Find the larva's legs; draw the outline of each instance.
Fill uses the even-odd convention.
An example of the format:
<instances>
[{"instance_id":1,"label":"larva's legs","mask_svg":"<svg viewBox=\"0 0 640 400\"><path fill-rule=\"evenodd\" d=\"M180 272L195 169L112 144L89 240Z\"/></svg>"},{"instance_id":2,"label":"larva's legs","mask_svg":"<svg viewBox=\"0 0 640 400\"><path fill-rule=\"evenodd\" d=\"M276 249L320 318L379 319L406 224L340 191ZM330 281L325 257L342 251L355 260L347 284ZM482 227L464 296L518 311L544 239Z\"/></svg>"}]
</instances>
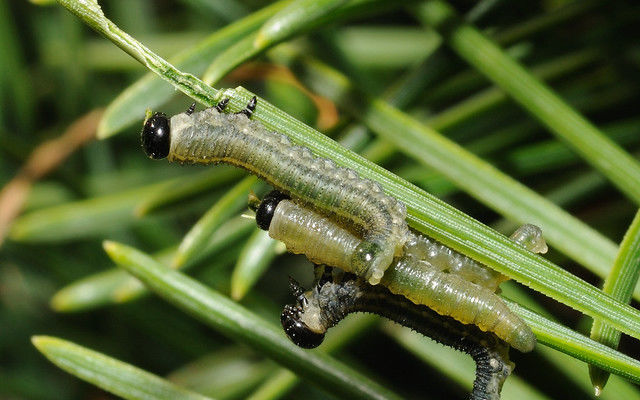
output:
<instances>
[{"instance_id":1,"label":"larva's legs","mask_svg":"<svg viewBox=\"0 0 640 400\"><path fill-rule=\"evenodd\" d=\"M281 317L285 331L293 341L301 347L310 348L316 347L322 342L326 330L335 325L348 314L354 312L366 312L378 314L410 328L440 343L469 354L477 364L476 377L471 395L471 400L499 400L503 382L511 373L513 366L508 357L508 345L491 333L484 332L474 325L465 325L450 317L443 316L424 306L416 305L402 296L394 295L381 285L371 286L363 280L340 270L322 271L321 266L316 269L316 283L313 290L300 294L302 289L297 284L293 290L297 304L286 306Z\"/></svg>"},{"instance_id":2,"label":"larva's legs","mask_svg":"<svg viewBox=\"0 0 640 400\"><path fill-rule=\"evenodd\" d=\"M222 99L215 107L216 110L220 113L222 113L228 104L229 100L229 98L224 98L226 99Z\"/></svg>"},{"instance_id":3,"label":"larva's legs","mask_svg":"<svg viewBox=\"0 0 640 400\"><path fill-rule=\"evenodd\" d=\"M251 118L252 115L255 110L257 102L257 99L255 95L249 102L245 108L237 113L238 114L242 114L246 116L248 117L246 118Z\"/></svg>"},{"instance_id":4,"label":"larva's legs","mask_svg":"<svg viewBox=\"0 0 640 400\"><path fill-rule=\"evenodd\" d=\"M195 111L196 103L197 102L193 102L185 112L187 115L191 115Z\"/></svg>"}]
</instances>

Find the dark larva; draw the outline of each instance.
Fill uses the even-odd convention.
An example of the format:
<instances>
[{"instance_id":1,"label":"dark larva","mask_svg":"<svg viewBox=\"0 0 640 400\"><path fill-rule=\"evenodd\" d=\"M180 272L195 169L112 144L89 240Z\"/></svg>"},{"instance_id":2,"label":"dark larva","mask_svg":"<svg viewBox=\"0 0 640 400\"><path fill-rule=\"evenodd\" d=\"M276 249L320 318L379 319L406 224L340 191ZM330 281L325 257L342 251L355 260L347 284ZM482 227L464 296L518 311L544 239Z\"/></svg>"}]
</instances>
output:
<instances>
[{"instance_id":1,"label":"dark larva","mask_svg":"<svg viewBox=\"0 0 640 400\"><path fill-rule=\"evenodd\" d=\"M404 296L415 304L424 305L443 315L450 316L465 324L474 324L484 331L492 332L518 350L525 352L532 350L535 345L536 339L530 328L493 292L499 281L505 280L501 276L489 273L487 268L445 247L419 235L410 232L404 254L394 260L381 280L381 284L395 294ZM275 209L269 224L269 236L284 242L290 252L304 254L314 263L330 265L358 275L358 271L351 268L350 258L362 239L339 223L288 200L281 200ZM540 247L541 236L538 228L528 225L516 232L524 238L536 237L538 239L525 241L537 244L533 248ZM488 284L490 289L465 278L470 275L475 276L479 282ZM458 273L447 265L456 264Z\"/></svg>"},{"instance_id":2,"label":"dark larva","mask_svg":"<svg viewBox=\"0 0 640 400\"><path fill-rule=\"evenodd\" d=\"M307 348L316 347L322 342L325 332L344 318L347 314L355 312L366 312L378 314L410 328L440 343L471 355L477 365L476 376L470 400L499 400L502 385L515 366L509 361L507 344L491 333L483 332L476 326L463 324L450 317L441 315L424 306L414 304L403 296L395 295L382 285L372 286L351 274L334 271L328 268L316 267L317 277L313 290L305 292L295 281L291 282L292 290L297 300L296 304L285 306L281 316L281 321L286 333L297 345Z\"/></svg>"},{"instance_id":3,"label":"dark larva","mask_svg":"<svg viewBox=\"0 0 640 400\"><path fill-rule=\"evenodd\" d=\"M222 107L207 109L197 113L187 112L171 117L170 124L165 116L157 113L146 121L142 134L143 147L151 158L166 158L170 161L204 164L227 163L241 167L263 179L299 203L331 217L356 225L362 237L350 260L351 268L368 279L370 283L377 284L394 257L401 254L408 230L405 220L406 212L404 204L385 194L377 183L359 177L354 171L337 166L331 160L314 157L309 149L291 144L287 137L279 133L269 131L261 124L248 118L256 105L254 101L240 114L226 114L221 112Z\"/></svg>"}]
</instances>

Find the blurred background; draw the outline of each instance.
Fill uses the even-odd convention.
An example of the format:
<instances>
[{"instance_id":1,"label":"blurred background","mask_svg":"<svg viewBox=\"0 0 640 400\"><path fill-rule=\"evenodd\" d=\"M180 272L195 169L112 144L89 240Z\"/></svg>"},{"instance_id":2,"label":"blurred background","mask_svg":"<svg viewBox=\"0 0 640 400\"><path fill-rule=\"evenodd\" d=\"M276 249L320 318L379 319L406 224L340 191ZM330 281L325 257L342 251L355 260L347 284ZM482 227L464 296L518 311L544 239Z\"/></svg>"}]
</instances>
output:
<instances>
[{"instance_id":1,"label":"blurred background","mask_svg":"<svg viewBox=\"0 0 640 400\"><path fill-rule=\"evenodd\" d=\"M244 399L277 372L276 364L217 333L154 296L130 295L101 246L104 239L121 241L153 254L174 248L194 223L245 173L229 168L188 167L147 160L140 147L139 133L145 112L104 120L104 110L148 72L141 65L54 2L0 1L0 337L0 399L105 399L113 396L61 371L45 359L29 342L35 333L58 336L105 353L219 399ZM437 35L423 27L408 6L377 4L314 27L311 31L233 70L215 88L245 86L290 114L358 151L366 149L374 136L327 93L318 93L317 86L326 85L300 57L311 57L343 73L365 93L387 99L408 92L399 105L404 110L554 202L614 242L619 243L638 207L449 49L438 47ZM611 137L635 156L640 155L640 29L640 8L636 2L496 1L455 1L451 4ZM453 351L432 349L395 327L373 319L335 356L407 398L464 399L471 381L442 366ZM269 2L245 0L105 0L100 2L109 18L156 53L169 59L197 44L216 31L266 6ZM546 348L526 355L513 352L517 376L533 393L530 398L585 398L591 396L586 365ZM502 218L440 174L383 144L367 156L482 222L508 234L519 224ZM291 275L308 286L312 278L308 262L271 246L262 260L266 268L238 295L243 305L277 324L282 305L291 302L286 276ZM238 256L255 229L248 223L225 226L236 234L193 266L189 274L227 295ZM566 325L588 334L590 319L530 291L530 299ZM553 249L546 257L599 288L602 279ZM320 388L303 381L282 394L282 399L334 398ZM610 398L640 398L635 386L613 377L604 395ZM185 110L192 100L177 92L157 107L170 114ZM620 351L638 358L640 346L623 336ZM190 73L201 75L221 50L217 50ZM114 136L97 141L98 128ZM173 197L168 194L181 185L189 188ZM505 294L520 289L505 284ZM148 106L141 95L140 111Z\"/></svg>"}]
</instances>

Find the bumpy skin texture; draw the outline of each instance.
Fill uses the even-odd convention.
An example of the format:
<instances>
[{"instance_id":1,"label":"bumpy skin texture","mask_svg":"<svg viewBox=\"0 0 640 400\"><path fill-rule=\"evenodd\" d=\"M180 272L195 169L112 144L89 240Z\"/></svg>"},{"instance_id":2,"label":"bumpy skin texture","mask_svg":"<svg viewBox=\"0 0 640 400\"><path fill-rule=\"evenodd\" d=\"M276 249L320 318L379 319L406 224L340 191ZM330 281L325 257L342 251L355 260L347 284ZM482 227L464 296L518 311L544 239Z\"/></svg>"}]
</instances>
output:
<instances>
[{"instance_id":1,"label":"bumpy skin texture","mask_svg":"<svg viewBox=\"0 0 640 400\"><path fill-rule=\"evenodd\" d=\"M365 276L372 284L378 283L395 255L400 255L407 236L408 228L405 221L406 211L404 204L385 194L377 183L361 178L352 170L336 166L331 160L314 157L309 149L291 144L286 136L266 130L259 122L252 121L243 115L219 113L214 107L189 115L182 113L171 118L171 143L168 159L172 161L203 164L224 162L241 167L263 179L299 203L329 216L354 224L359 228L362 239L352 256L351 265L361 276Z\"/></svg>"},{"instance_id":2,"label":"bumpy skin texture","mask_svg":"<svg viewBox=\"0 0 640 400\"><path fill-rule=\"evenodd\" d=\"M508 280L508 277L477 262L470 258L458 253L434 240L422 235L416 234L411 234L405 245L405 256L413 257L418 262L424 260L441 272L450 273L459 276L463 279L484 287L493 292L497 290L499 285L504 281Z\"/></svg>"},{"instance_id":3,"label":"bumpy skin texture","mask_svg":"<svg viewBox=\"0 0 640 400\"><path fill-rule=\"evenodd\" d=\"M283 326L285 319L288 325L296 324L295 334L299 336L292 339L304 347L311 348L317 346L327 329L335 325L351 312L365 312L378 314L410 328L442 344L464 352L470 355L476 363L476 377L470 399L475 400L498 400L503 383L513 370L514 364L509 361L507 344L492 334L479 330L476 326L463 324L450 317L441 315L424 306L417 305L402 296L396 295L380 285L373 286L350 274L331 273L326 268L314 285L314 289L301 295L297 294L297 304L286 306L283 312ZM304 341L308 337L310 342Z\"/></svg>"},{"instance_id":4,"label":"bumpy skin texture","mask_svg":"<svg viewBox=\"0 0 640 400\"><path fill-rule=\"evenodd\" d=\"M434 310L440 314L450 316L465 324L474 324L484 331L492 332L518 350L524 352L532 351L536 342L535 336L528 325L516 314L512 312L503 300L491 290L468 281L456 274L441 272L434 268L428 263L412 257L403 257L393 264L388 270L381 283L392 292L406 297L416 304L422 304Z\"/></svg>"},{"instance_id":5,"label":"bumpy skin texture","mask_svg":"<svg viewBox=\"0 0 640 400\"><path fill-rule=\"evenodd\" d=\"M395 294L404 296L415 304L427 306L442 315L450 316L463 323L477 325L481 330L495 333L498 337L522 352L531 351L536 343L535 335L522 319L510 310L506 304L494 291L505 278L473 260L427 238L410 232L403 255L395 259L381 280L381 284ZM276 208L269 229L269 236L284 242L290 252L304 254L313 262L334 266L357 275L358 271L353 269L349 261L361 241L355 232L350 231L340 224L313 211L287 200L282 200ZM538 228L532 229L526 224L527 229L515 231L525 239L536 236L538 240L524 240L523 243L535 243L537 249L542 239Z\"/></svg>"},{"instance_id":6,"label":"bumpy skin texture","mask_svg":"<svg viewBox=\"0 0 640 400\"><path fill-rule=\"evenodd\" d=\"M360 239L337 223L328 218L324 218L314 211L299 205L291 201L282 200L276 208L268 230L270 236L285 243L288 251L295 254L304 254L313 262L334 266L346 271L357 273L351 267L352 254L358 246Z\"/></svg>"}]
</instances>

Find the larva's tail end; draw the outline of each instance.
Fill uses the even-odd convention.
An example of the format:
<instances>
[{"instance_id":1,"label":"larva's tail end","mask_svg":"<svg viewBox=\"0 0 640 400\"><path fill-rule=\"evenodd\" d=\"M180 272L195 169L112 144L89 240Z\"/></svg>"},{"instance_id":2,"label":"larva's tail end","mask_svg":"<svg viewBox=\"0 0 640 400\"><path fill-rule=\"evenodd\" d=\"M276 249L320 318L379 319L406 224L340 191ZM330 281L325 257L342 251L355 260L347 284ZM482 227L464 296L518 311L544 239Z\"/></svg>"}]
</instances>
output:
<instances>
[{"instance_id":1,"label":"larva's tail end","mask_svg":"<svg viewBox=\"0 0 640 400\"><path fill-rule=\"evenodd\" d=\"M548 251L548 247L544 238L541 228L532 224L525 224L516 230L510 237L510 239L524 247L533 253L544 254Z\"/></svg>"},{"instance_id":2,"label":"larva's tail end","mask_svg":"<svg viewBox=\"0 0 640 400\"><path fill-rule=\"evenodd\" d=\"M388 251L377 243L366 241L362 241L356 248L352 257L352 272L361 277L363 277L372 285L377 285L381 280L385 271L389 266L393 260L393 248Z\"/></svg>"},{"instance_id":3,"label":"larva's tail end","mask_svg":"<svg viewBox=\"0 0 640 400\"><path fill-rule=\"evenodd\" d=\"M535 347L537 340L535 335L529 328L523 332L521 331L510 340L509 343L512 347L523 353L531 352Z\"/></svg>"},{"instance_id":4,"label":"larva's tail end","mask_svg":"<svg viewBox=\"0 0 640 400\"><path fill-rule=\"evenodd\" d=\"M371 274L367 277L367 281L372 285L376 285L380 283L384 274L386 267L385 269L379 268L376 269L372 268Z\"/></svg>"}]
</instances>

